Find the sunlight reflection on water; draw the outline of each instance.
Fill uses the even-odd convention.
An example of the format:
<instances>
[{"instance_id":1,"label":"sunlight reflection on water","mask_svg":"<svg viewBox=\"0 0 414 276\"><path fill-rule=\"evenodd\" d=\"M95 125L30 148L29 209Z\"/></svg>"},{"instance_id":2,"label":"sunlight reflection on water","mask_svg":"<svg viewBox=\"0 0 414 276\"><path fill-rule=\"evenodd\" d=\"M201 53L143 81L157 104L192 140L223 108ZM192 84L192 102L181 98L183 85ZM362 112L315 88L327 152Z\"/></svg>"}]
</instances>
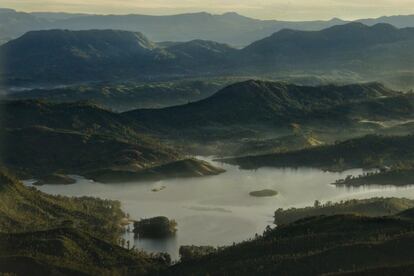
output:
<instances>
[{"instance_id":1,"label":"sunlight reflection on water","mask_svg":"<svg viewBox=\"0 0 414 276\"><path fill-rule=\"evenodd\" d=\"M353 188L337 187L330 184L336 180L351 175L358 175L363 172L359 168L340 173L324 172L320 170L307 168L291 169L264 168L252 171L240 170L234 166L214 163L225 168L227 172L221 175L201 178L183 179L172 179L154 182L103 185L79 177L77 185L61 186L47 185L38 188L44 192L72 196L81 196L85 195L117 200L121 201L124 209L134 220L162 215L178 221L178 231L176 237L165 240L134 239L133 234L126 234L125 238L130 240L132 245L150 252L169 252L173 259L177 259L179 246L184 245L227 245L254 237L255 233L262 233L265 227L272 223L273 212L278 208L301 207L312 205L315 200L328 201L337 201L355 198L359 199L380 196L389 197L393 196L398 197L414 198L414 186L403 187L377 186ZM258 198L249 196L249 192L262 189L272 189L279 192L278 196L266 198ZM157 192L151 190L166 186L166 188Z\"/></svg>"}]
</instances>

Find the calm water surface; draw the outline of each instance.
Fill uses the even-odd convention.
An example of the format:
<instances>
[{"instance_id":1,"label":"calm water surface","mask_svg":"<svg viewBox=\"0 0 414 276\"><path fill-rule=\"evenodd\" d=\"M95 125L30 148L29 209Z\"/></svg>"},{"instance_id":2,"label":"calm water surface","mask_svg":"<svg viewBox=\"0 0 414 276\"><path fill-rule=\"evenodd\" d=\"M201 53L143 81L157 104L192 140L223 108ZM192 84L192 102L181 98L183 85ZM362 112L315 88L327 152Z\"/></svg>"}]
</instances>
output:
<instances>
[{"instance_id":1,"label":"calm water surface","mask_svg":"<svg viewBox=\"0 0 414 276\"><path fill-rule=\"evenodd\" d=\"M169 252L173 259L177 259L179 246L184 245L227 245L253 237L257 233L262 233L265 227L272 224L272 214L278 208L300 207L312 205L315 200L320 200L324 202L355 198L368 198L378 196L393 196L414 198L414 187L401 188L389 187L347 188L337 188L331 185L335 180L351 175L359 175L363 171L359 169L352 170L341 173L324 172L320 170L306 168L294 169L286 169L264 168L252 171L240 170L234 166L214 163L228 170L224 174L210 177L186 179L173 179L155 182L120 184L102 184L79 178L76 185L61 186L57 185L46 185L38 188L46 193L73 196L91 196L122 201L124 211L129 213L132 219L145 218L162 215L176 220L178 224L178 231L176 237L165 240L134 239L133 234L126 234L125 238L130 240L136 247L151 252ZM272 189L279 192L278 196L267 198L257 198L249 196L249 192L262 189ZM155 188L163 187L167 188L158 192L150 191Z\"/></svg>"}]
</instances>

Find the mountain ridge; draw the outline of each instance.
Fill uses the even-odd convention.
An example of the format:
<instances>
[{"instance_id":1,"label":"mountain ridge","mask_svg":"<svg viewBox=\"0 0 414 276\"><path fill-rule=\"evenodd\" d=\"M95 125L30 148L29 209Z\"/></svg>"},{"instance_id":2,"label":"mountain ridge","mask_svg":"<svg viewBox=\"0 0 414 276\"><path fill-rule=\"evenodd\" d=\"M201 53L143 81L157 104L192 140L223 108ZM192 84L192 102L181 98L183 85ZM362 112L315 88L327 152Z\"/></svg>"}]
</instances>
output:
<instances>
[{"instance_id":1,"label":"mountain ridge","mask_svg":"<svg viewBox=\"0 0 414 276\"><path fill-rule=\"evenodd\" d=\"M257 41L242 49L236 49L224 44L212 41L198 40L183 42L156 44L140 33L124 31L106 30L74 31L58 30L30 32L17 39L0 46L0 56L4 61L2 75L6 83L24 81L28 83L55 82L60 84L84 81L115 80L137 80L193 77L245 75L280 74L292 71L328 73L332 71L347 71L372 79L392 70L397 71L410 70L414 61L414 54L410 50L414 43L414 28L398 29L390 25L380 24L369 26L354 22L318 31L299 31L284 29L264 39ZM23 51L27 47L33 47L31 52Z\"/></svg>"}]
</instances>

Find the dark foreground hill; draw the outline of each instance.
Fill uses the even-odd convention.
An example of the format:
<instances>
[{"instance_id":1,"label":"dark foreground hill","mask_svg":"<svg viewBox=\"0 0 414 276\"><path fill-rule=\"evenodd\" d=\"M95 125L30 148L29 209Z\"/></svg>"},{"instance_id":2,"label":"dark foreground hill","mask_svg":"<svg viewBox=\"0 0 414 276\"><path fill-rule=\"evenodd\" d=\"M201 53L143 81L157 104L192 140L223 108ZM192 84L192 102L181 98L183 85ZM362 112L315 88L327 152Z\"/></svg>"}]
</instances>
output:
<instances>
[{"instance_id":1,"label":"dark foreground hill","mask_svg":"<svg viewBox=\"0 0 414 276\"><path fill-rule=\"evenodd\" d=\"M337 215L333 216L321 216L308 218L264 232L263 236L209 254L203 257L195 257L172 267L169 275L313 275L375 275L379 270L384 275L410 275L414 270L413 261L414 257L411 248L414 244L414 226L412 217L401 218L397 215L393 217L384 217L370 218L362 216L348 215Z\"/></svg>"},{"instance_id":2,"label":"dark foreground hill","mask_svg":"<svg viewBox=\"0 0 414 276\"><path fill-rule=\"evenodd\" d=\"M288 224L282 225L273 230L267 229L263 235L242 243L217 250L209 250L208 255L194 255L171 267L167 267L169 260L165 255L151 255L119 247L115 244L120 222L124 215L117 202L87 198L69 198L47 195L25 186L1 171L0 174L0 272L19 275L95 275L99 274L126 275L301 275L339 274L354 273L368 276L377 271L391 275L413 272L414 221L412 208L389 217L369 217L353 215L341 215L310 217ZM381 206L383 212L387 213L389 206L393 211L403 208L397 200L393 200L391 205ZM381 199L368 201L361 213L366 212L374 201L381 205ZM402 200L401 203L407 207L413 203Z\"/></svg>"},{"instance_id":3,"label":"dark foreground hill","mask_svg":"<svg viewBox=\"0 0 414 276\"><path fill-rule=\"evenodd\" d=\"M146 254L121 248L117 244L122 229L120 225L125 214L120 210L120 202L90 198L71 198L50 196L31 188L26 187L2 170L0 174L0 273L9 273L15 275L85 275L108 274L112 273L117 275L136 274L142 274L165 266L164 262L159 258L152 257Z\"/></svg>"}]
</instances>

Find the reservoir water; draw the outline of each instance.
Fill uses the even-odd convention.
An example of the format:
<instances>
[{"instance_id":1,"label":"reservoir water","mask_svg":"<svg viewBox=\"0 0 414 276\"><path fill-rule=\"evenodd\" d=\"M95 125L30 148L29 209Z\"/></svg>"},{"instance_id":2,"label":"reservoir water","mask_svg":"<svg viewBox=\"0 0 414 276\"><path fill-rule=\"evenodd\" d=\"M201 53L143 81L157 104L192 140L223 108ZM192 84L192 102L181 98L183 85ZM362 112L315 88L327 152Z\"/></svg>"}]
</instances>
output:
<instances>
[{"instance_id":1,"label":"reservoir water","mask_svg":"<svg viewBox=\"0 0 414 276\"><path fill-rule=\"evenodd\" d=\"M121 201L124 211L130 214L131 219L137 219L163 215L178 222L178 231L176 237L164 240L134 239L133 234L126 234L125 238L130 240L135 247L151 252L165 252L170 253L173 259L178 259L178 250L180 245L207 245L220 246L227 245L254 237L256 233L261 234L267 225L272 225L272 217L275 210L279 208L302 207L312 205L315 200L326 201L337 201L355 198L367 198L380 196L387 197L401 197L414 198L414 187L410 186L402 188L387 187L338 188L330 184L336 180L351 175L359 175L363 171L359 169L351 170L340 173L324 172L320 170L307 168L289 169L264 168L252 171L240 170L235 166L211 162L216 165L224 168L227 172L220 175L201 178L179 179L172 179L154 182L145 182L122 184L101 184L77 177L78 183L74 185L46 185L37 188L43 192L71 196L91 196ZM265 198L251 197L248 192L270 188L279 192L277 196Z\"/></svg>"}]
</instances>

